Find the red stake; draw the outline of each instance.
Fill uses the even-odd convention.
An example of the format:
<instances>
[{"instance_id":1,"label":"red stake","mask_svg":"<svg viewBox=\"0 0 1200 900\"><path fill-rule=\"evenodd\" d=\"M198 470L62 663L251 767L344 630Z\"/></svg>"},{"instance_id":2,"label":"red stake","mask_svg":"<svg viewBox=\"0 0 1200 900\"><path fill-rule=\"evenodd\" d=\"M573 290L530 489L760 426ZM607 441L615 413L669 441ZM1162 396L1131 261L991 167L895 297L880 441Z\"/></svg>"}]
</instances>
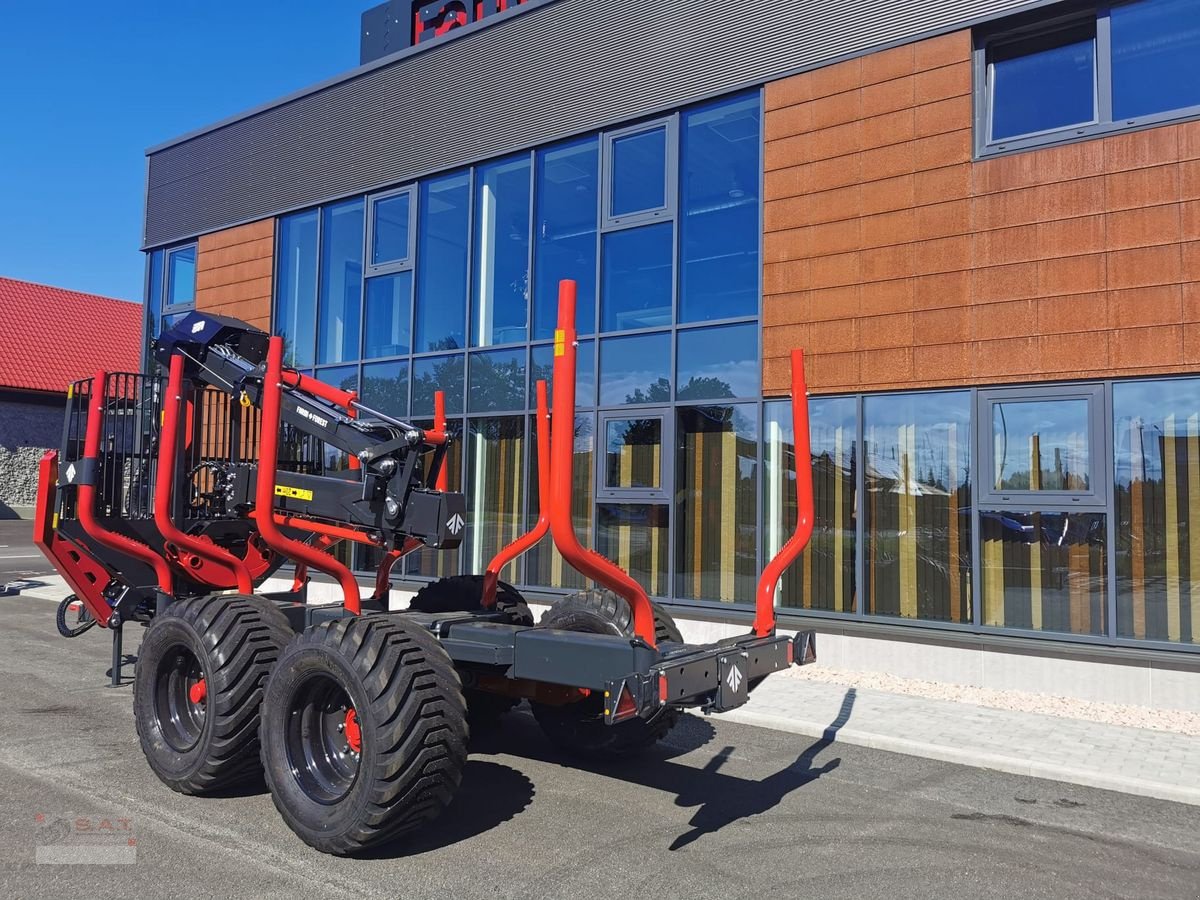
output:
<instances>
[{"instance_id":1,"label":"red stake","mask_svg":"<svg viewBox=\"0 0 1200 900\"><path fill-rule=\"evenodd\" d=\"M793 563L810 539L814 524L814 511L807 392L804 371L803 350L793 349L791 356L791 395L793 411L794 441L796 465L796 490L798 513L795 531L763 571L758 582L756 598L756 613L752 632L761 638L774 633L776 621L774 599L776 587L785 570Z\"/></svg>"},{"instance_id":2,"label":"red stake","mask_svg":"<svg viewBox=\"0 0 1200 900\"><path fill-rule=\"evenodd\" d=\"M578 542L571 515L572 505L577 338L575 319L577 286L573 280L562 280L559 289L559 326L555 334L554 350L553 417L554 427L551 434L551 459L550 526L554 542L567 562L582 573L626 599L633 613L635 633L651 647L656 647L653 611L645 590L626 572L598 553L585 550Z\"/></svg>"}]
</instances>

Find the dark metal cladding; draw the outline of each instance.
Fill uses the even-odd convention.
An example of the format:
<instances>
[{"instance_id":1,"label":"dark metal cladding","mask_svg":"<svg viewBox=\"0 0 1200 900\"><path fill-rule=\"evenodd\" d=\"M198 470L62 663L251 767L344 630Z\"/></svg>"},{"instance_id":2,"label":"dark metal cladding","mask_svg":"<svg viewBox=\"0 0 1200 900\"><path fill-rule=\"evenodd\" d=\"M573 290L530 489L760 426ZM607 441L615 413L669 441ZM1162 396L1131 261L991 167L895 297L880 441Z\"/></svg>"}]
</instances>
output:
<instances>
[{"instance_id":1,"label":"dark metal cladding","mask_svg":"<svg viewBox=\"0 0 1200 900\"><path fill-rule=\"evenodd\" d=\"M913 0L906 2L721 0L707 4L633 3L605 0L531 0L514 15L502 13L463 28L461 36L439 39L369 65L333 82L149 152L144 247L151 247L328 200L403 182L413 178L673 108L836 60L1045 4L1046 0Z\"/></svg>"}]
</instances>

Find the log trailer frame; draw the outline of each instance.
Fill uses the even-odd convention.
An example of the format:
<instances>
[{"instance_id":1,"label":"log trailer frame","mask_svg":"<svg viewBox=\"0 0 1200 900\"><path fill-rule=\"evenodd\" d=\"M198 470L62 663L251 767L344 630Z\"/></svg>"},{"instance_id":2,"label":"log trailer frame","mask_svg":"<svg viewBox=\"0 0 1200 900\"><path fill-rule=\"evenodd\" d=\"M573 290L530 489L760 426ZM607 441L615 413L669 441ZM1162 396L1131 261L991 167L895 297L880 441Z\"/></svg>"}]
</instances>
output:
<instances>
[{"instance_id":1,"label":"log trailer frame","mask_svg":"<svg viewBox=\"0 0 1200 900\"><path fill-rule=\"evenodd\" d=\"M443 578L420 589L407 610L389 611L389 575L396 561L419 548L454 549L466 528L464 495L447 489L444 401L436 395L434 428L426 430L369 408L357 397L283 365L284 342L235 320L192 312L155 342L154 354L168 375L99 373L70 387L63 446L42 458L34 540L113 641L113 684L120 684L122 627L130 619L146 626L133 681L135 721L143 751L156 775L176 791L201 794L264 775L281 816L304 841L324 852L348 854L424 827L448 804L461 778L469 734L526 698L549 739L565 751L609 758L636 754L664 736L685 708L717 713L742 705L763 677L792 665L815 662L815 634L778 635L774 601L780 577L809 541L814 515L803 354L792 354L798 520L794 534L760 574L752 631L703 646L685 643L672 619L627 572L579 543L571 518L576 353L575 282L561 282L550 410L547 383L537 382L539 516L533 528L497 553L482 574ZM549 535L566 561L598 586L558 600L536 625L521 594L498 578L502 568ZM378 552L374 593L365 599L351 570L331 553L342 540L368 545ZM342 601L327 606L307 603L308 569L322 571L338 582ZM261 583L287 560L296 564L291 591L262 593Z\"/></svg>"}]
</instances>

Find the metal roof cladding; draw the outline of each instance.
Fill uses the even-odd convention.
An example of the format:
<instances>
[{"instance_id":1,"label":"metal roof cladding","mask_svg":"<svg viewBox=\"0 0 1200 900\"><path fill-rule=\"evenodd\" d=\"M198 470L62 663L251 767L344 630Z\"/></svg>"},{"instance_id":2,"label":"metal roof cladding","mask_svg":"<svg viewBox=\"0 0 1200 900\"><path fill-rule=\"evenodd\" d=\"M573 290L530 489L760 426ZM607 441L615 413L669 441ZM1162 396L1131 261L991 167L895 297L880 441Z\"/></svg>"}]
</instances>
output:
<instances>
[{"instance_id":1,"label":"metal roof cladding","mask_svg":"<svg viewBox=\"0 0 1200 900\"><path fill-rule=\"evenodd\" d=\"M136 303L7 278L0 277L0 388L63 393L70 382L92 376L100 369L112 372L137 372L140 366L143 305Z\"/></svg>"}]
</instances>

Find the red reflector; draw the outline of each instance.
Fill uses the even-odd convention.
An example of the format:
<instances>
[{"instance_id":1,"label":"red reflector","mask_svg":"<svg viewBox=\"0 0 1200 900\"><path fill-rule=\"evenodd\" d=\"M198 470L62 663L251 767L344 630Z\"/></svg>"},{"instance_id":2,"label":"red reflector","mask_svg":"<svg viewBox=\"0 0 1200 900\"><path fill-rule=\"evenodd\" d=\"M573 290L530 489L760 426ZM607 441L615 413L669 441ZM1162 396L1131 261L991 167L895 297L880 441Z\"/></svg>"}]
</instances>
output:
<instances>
[{"instance_id":1,"label":"red reflector","mask_svg":"<svg viewBox=\"0 0 1200 900\"><path fill-rule=\"evenodd\" d=\"M789 640L787 643L787 665L790 667L794 662L794 655L795 649L793 641Z\"/></svg>"},{"instance_id":2,"label":"red reflector","mask_svg":"<svg viewBox=\"0 0 1200 900\"><path fill-rule=\"evenodd\" d=\"M666 703L669 697L668 683L666 673L660 673L658 689L660 702Z\"/></svg>"},{"instance_id":3,"label":"red reflector","mask_svg":"<svg viewBox=\"0 0 1200 900\"><path fill-rule=\"evenodd\" d=\"M637 715L637 706L627 686L622 691L619 699L614 718L618 720Z\"/></svg>"}]
</instances>

